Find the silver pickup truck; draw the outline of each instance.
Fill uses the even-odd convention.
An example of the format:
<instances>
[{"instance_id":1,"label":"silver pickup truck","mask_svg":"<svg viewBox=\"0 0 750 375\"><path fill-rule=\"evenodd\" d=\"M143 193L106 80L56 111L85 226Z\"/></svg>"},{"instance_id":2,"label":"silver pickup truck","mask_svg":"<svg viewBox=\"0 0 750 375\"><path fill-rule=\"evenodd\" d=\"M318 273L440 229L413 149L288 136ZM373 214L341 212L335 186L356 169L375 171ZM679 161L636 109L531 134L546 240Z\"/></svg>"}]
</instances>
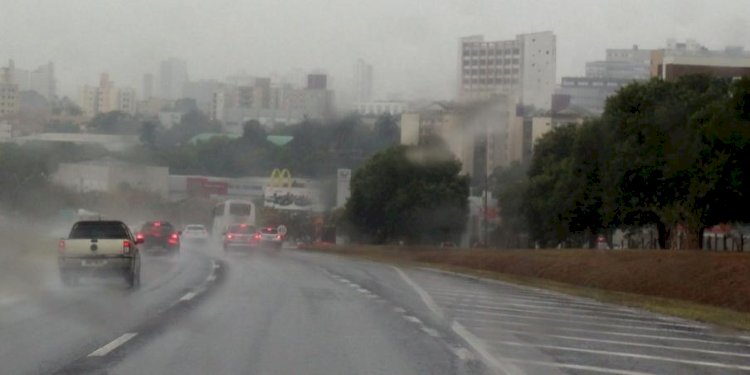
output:
<instances>
[{"instance_id":1,"label":"silver pickup truck","mask_svg":"<svg viewBox=\"0 0 750 375\"><path fill-rule=\"evenodd\" d=\"M138 245L142 241L135 238L127 225L120 221L79 221L73 225L68 238L59 240L58 247L58 263L61 277L64 284L69 286L77 284L80 276L109 277L107 276L123 277L130 287L137 287L140 283L140 253Z\"/></svg>"}]
</instances>

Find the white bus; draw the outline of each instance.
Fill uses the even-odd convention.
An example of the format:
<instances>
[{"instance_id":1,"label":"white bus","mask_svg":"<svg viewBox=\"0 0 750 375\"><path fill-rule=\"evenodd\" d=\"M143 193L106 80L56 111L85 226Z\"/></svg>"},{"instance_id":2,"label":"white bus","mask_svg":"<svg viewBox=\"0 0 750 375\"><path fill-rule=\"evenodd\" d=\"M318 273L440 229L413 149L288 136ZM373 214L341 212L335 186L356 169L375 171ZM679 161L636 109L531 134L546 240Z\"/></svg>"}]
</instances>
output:
<instances>
[{"instance_id":1,"label":"white bus","mask_svg":"<svg viewBox=\"0 0 750 375\"><path fill-rule=\"evenodd\" d=\"M227 200L222 203L217 204L212 211L212 235L215 237L221 237L226 231L231 224L246 224L256 226L256 212L254 202L243 200Z\"/></svg>"}]
</instances>

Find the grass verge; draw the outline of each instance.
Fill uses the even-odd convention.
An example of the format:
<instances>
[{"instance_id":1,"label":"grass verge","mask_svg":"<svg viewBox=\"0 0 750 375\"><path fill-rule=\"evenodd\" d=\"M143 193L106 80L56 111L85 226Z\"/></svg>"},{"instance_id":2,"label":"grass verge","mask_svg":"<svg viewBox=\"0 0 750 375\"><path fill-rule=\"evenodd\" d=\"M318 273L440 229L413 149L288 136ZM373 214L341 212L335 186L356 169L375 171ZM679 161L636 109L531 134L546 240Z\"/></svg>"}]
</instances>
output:
<instances>
[{"instance_id":1,"label":"grass verge","mask_svg":"<svg viewBox=\"0 0 750 375\"><path fill-rule=\"evenodd\" d=\"M573 260L591 262L590 258L582 260L576 258L589 258L592 253L587 250L572 250L560 258L560 251L533 250L513 251L510 256L499 256L504 263L501 267L497 265L498 259L488 259L487 253L482 251L463 250L458 252L452 251L450 256L439 256L446 253L445 249L419 248L411 249L371 246L327 246L321 247L313 246L304 249L321 252L407 266L427 267L550 290L609 303L638 308L657 313L703 322L717 327L750 331L750 313L718 305L727 302L737 305L749 297L742 294L743 288L728 289L725 296L715 304L701 303L688 299L671 297L669 293L680 296L687 294L668 286L662 290L652 288L659 283L649 284L653 290L639 286L643 292L635 293L626 290L634 285L628 280L623 280L618 284L616 279L634 277L626 271L635 262L653 262L653 253L638 251L637 255L620 253L613 256L626 259L613 262L598 262L600 267L609 266L616 269L603 269L594 274L579 273L586 282L577 283L574 277L572 282L562 282L556 279L569 280L569 273L578 270L568 264L562 268L565 272L539 272L534 276L512 273L532 269L536 265L550 268L546 262L536 258L563 259L560 263L569 263ZM736 255L728 260L720 259L720 262L730 262L739 279L750 279L749 274L742 274L736 266ZM699 253L698 257L691 253L687 255L691 262L700 262L701 257L714 257L718 253ZM671 276L679 279L684 277L685 288L695 287L684 273ZM464 258L478 258L456 263L455 254ZM611 277L596 281L596 275L609 275ZM651 271L655 273L664 272L654 266ZM693 272L692 267L683 267L684 272ZM497 272L493 268L515 271L511 272ZM699 298L704 298L704 294L690 295ZM606 285L610 287L592 287L591 285ZM673 280L667 278L666 284L671 284ZM714 263L703 261L714 268ZM623 271L622 263L628 264ZM470 267L461 264L479 265ZM656 263L665 263L663 259ZM750 254L744 258L750 259Z\"/></svg>"}]
</instances>

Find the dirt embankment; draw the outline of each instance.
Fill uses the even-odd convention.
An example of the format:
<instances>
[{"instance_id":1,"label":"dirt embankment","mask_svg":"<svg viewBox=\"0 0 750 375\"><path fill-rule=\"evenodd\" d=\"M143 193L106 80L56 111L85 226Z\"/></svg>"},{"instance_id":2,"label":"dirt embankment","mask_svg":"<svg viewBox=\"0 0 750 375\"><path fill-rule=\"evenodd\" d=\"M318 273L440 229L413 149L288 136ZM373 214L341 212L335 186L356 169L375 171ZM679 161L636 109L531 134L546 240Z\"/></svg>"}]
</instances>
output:
<instances>
[{"instance_id":1,"label":"dirt embankment","mask_svg":"<svg viewBox=\"0 0 750 375\"><path fill-rule=\"evenodd\" d=\"M579 286L688 301L746 312L750 312L750 254L688 251L594 250L453 250L430 248L407 248L369 246L318 247L322 251L364 256L374 259L441 265L525 277L544 279Z\"/></svg>"}]
</instances>

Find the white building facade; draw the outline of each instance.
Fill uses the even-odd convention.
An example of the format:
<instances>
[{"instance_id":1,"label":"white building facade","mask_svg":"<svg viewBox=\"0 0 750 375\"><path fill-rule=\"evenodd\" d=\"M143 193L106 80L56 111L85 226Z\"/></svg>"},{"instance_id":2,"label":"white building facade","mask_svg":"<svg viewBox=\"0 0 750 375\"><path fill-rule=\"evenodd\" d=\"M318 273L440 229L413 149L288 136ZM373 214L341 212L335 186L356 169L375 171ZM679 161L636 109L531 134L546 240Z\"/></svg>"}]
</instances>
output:
<instances>
[{"instance_id":1,"label":"white building facade","mask_svg":"<svg viewBox=\"0 0 750 375\"><path fill-rule=\"evenodd\" d=\"M459 42L459 67L458 76L459 84L458 95L461 100L466 101L487 99L496 94L505 94L518 97L523 105L531 105L539 109L549 109L556 81L556 35L549 31L517 35L515 39L502 41L485 41L483 36L473 36L461 38Z\"/></svg>"}]
</instances>

